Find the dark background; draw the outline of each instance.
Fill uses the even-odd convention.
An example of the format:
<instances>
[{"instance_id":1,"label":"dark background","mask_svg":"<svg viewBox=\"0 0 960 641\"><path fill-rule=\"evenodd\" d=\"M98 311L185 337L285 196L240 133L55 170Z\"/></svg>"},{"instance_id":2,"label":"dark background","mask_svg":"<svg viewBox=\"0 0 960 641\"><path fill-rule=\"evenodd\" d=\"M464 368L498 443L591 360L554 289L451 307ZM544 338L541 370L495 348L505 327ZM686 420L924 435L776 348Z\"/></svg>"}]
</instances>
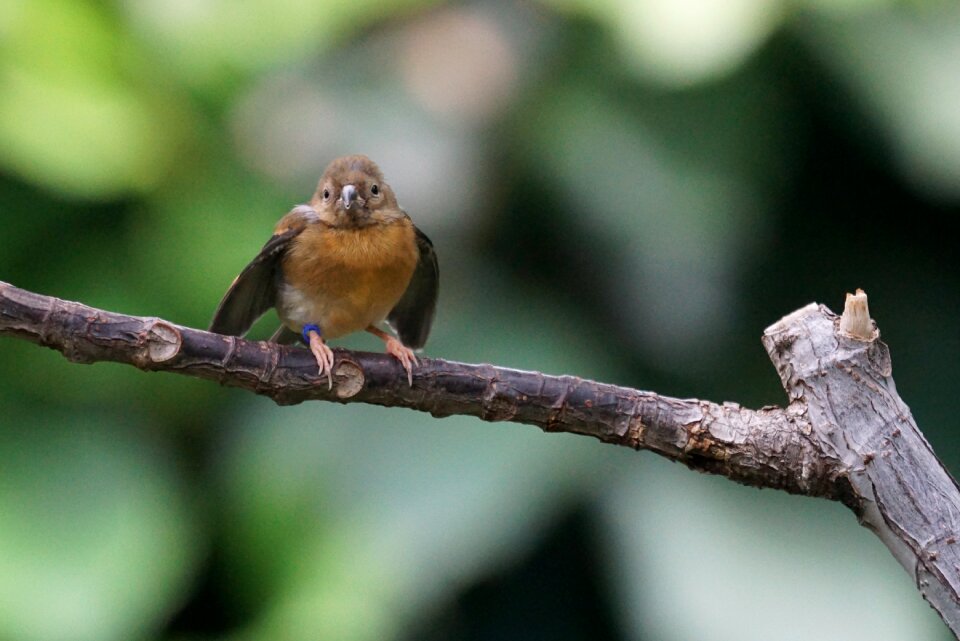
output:
<instances>
[{"instance_id":1,"label":"dark background","mask_svg":"<svg viewBox=\"0 0 960 641\"><path fill-rule=\"evenodd\" d=\"M17 0L0 11L0 281L95 306L204 328L225 288L291 206L308 198L326 162L343 153L365 152L378 162L402 203L439 250L442 278L440 308L426 355L588 377L676 396L735 401L750 407L783 402L783 392L758 340L765 326L812 300L840 310L844 293L862 286L893 357L897 387L941 459L956 471L960 288L955 222L960 202L960 13L954 4L733 0L557 0L534 3L203 1L189 3ZM0 354L0 639L429 639L946 639L949 634L884 547L840 505L737 486L657 459L582 438L461 418L438 420L410 411L313 403L290 408L206 382L108 364L81 367L26 342L2 339ZM359 335L343 345L379 350L377 340ZM270 316L254 333L266 337L277 321Z\"/></svg>"}]
</instances>

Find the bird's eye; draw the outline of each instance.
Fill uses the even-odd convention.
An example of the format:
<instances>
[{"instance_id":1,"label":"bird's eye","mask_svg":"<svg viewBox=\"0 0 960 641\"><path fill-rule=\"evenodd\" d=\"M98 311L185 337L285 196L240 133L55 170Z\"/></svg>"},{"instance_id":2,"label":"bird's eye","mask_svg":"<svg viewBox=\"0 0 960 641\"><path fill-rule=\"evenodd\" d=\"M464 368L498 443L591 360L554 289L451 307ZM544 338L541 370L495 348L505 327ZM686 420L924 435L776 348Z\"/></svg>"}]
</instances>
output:
<instances>
[{"instance_id":1,"label":"bird's eye","mask_svg":"<svg viewBox=\"0 0 960 641\"><path fill-rule=\"evenodd\" d=\"M379 187L376 183L371 188L371 194L375 196L379 195L380 191Z\"/></svg>"},{"instance_id":2,"label":"bird's eye","mask_svg":"<svg viewBox=\"0 0 960 641\"><path fill-rule=\"evenodd\" d=\"M330 190L328 189L324 189L322 194L324 201L328 201L330 197Z\"/></svg>"}]
</instances>

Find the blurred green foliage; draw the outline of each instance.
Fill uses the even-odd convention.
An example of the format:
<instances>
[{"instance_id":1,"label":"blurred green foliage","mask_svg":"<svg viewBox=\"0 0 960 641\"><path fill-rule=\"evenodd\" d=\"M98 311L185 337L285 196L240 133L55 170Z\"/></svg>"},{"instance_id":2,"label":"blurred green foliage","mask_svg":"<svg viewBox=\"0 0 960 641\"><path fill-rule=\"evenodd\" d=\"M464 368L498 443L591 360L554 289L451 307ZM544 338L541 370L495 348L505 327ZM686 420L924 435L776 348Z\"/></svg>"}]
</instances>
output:
<instances>
[{"instance_id":1,"label":"blurred green foliage","mask_svg":"<svg viewBox=\"0 0 960 641\"><path fill-rule=\"evenodd\" d=\"M666 0L423 1L7 0L0 10L0 281L91 305L203 327L230 280L263 243L277 217L308 197L323 166L335 155L361 151L377 160L414 219L435 241L442 267L441 303L429 355L595 378L671 394L762 405L783 398L757 339L765 326L812 299L839 308L844 292L863 286L893 355L897 384L935 449L952 470L960 464L954 431L960 339L952 324L960 299L955 221L960 194L960 13L954 4L880 1ZM581 438L370 407L311 404L287 409L209 383L108 364L83 367L20 340L2 340L0 355L0 639L387 639L391 638L854 639L949 638L887 551L839 506L744 488ZM353 337L344 345L376 350L370 337ZM271 316L254 330L260 338L274 329Z\"/></svg>"}]
</instances>

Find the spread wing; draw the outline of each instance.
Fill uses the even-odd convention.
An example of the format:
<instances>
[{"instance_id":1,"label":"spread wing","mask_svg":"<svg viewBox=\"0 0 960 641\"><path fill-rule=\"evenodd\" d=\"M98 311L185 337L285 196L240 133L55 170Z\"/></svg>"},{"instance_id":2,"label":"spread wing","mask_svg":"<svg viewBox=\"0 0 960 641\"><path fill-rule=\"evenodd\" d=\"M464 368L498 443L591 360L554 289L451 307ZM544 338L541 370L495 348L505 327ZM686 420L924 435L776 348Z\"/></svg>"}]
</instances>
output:
<instances>
[{"instance_id":1,"label":"spread wing","mask_svg":"<svg viewBox=\"0 0 960 641\"><path fill-rule=\"evenodd\" d=\"M414 227L419 255L419 259L410 282L403 296L387 317L387 321L395 329L401 340L406 346L416 349L423 347L429 335L435 312L439 283L439 274L437 257L431 242L418 228Z\"/></svg>"},{"instance_id":2,"label":"spread wing","mask_svg":"<svg viewBox=\"0 0 960 641\"><path fill-rule=\"evenodd\" d=\"M317 216L313 209L306 206L299 206L284 217L277 226L278 231L266 243L257 255L242 271L225 294L214 315L209 331L226 335L242 336L267 311L275 305L281 277L280 263L292 240L303 231L307 223L315 221Z\"/></svg>"}]
</instances>

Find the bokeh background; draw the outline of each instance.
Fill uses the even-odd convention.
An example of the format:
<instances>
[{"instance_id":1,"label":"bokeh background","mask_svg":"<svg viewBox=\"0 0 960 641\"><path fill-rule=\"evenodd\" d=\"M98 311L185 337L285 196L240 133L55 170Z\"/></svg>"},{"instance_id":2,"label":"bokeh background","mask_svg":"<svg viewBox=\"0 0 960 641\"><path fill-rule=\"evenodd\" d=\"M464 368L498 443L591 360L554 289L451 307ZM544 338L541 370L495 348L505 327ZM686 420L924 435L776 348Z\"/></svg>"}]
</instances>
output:
<instances>
[{"instance_id":1,"label":"bokeh background","mask_svg":"<svg viewBox=\"0 0 960 641\"><path fill-rule=\"evenodd\" d=\"M228 283L265 241L276 218L308 198L325 163L340 153L363 152L374 158L441 256L441 301L427 355L582 376L674 395L762 406L784 398L758 338L765 326L812 300L840 309L844 293L862 286L892 354L898 388L946 466L960 470L956 412L960 355L957 215L960 211L960 8L957 4L871 0L496 0L469 2L345 0L6 0L0 4L0 281L100 307L204 328ZM311 403L289 408L212 383L107 364L80 366L26 342L2 338L0 353L0 640L373 640L546 639L653 640L948 639L948 632L883 546L840 505L742 487L633 451L529 427L366 407ZM345 342L353 348L381 349L365 335ZM267 337L276 319L267 318L254 334Z\"/></svg>"}]
</instances>

